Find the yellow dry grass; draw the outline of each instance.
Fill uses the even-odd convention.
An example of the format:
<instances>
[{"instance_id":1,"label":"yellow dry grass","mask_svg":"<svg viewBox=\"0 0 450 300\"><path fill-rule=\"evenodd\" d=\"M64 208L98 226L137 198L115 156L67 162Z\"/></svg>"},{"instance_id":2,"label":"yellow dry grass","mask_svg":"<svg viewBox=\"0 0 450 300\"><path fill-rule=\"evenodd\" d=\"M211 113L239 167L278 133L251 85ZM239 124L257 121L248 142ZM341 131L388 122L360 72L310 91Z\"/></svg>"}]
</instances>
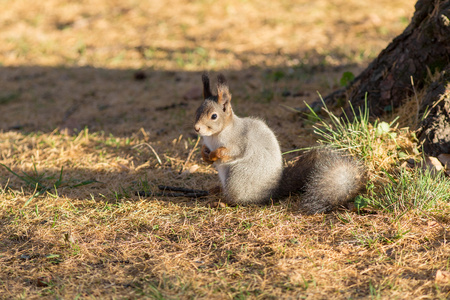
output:
<instances>
[{"instance_id":1,"label":"yellow dry grass","mask_svg":"<svg viewBox=\"0 0 450 300\"><path fill-rule=\"evenodd\" d=\"M217 184L215 170L201 163L192 128L193 115L199 103L200 72L204 70L221 71L229 78L235 111L242 116L250 115L262 117L277 132L283 151L309 146L315 142L310 123L284 107L301 107L303 102L316 99L316 90L324 95L336 88L343 71L358 72L406 26L413 12L413 0L375 1L269 1L243 0L159 1L53 0L45 1L3 0L0 15L0 162L25 179L27 174L48 188L43 195L29 199L41 187L28 184L0 165L0 298L15 299L127 298L186 299L252 299L447 298L450 284L435 281L436 270L448 271L449 248L446 244L447 215L441 212L411 213L398 220L376 211L361 215L343 211L326 215L304 216L293 210L295 197L270 206L209 208L206 201L218 198L198 199L136 196L135 190L156 191L159 184L205 189ZM142 70L144 79L136 79L136 70Z\"/></svg>"}]
</instances>

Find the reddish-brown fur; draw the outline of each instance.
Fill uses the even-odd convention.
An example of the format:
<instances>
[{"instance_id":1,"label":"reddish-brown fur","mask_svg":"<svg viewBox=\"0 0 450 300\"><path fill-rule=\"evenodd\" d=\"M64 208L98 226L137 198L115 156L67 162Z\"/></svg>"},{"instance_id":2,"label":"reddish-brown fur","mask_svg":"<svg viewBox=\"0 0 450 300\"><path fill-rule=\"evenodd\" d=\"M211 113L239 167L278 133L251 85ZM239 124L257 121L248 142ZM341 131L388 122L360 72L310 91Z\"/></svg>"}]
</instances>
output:
<instances>
[{"instance_id":1,"label":"reddish-brown fur","mask_svg":"<svg viewBox=\"0 0 450 300\"><path fill-rule=\"evenodd\" d=\"M202 149L201 152L202 158L206 163L211 164L215 161L210 160L209 157L211 153L209 148L204 145L202 145Z\"/></svg>"},{"instance_id":2,"label":"reddish-brown fur","mask_svg":"<svg viewBox=\"0 0 450 300\"><path fill-rule=\"evenodd\" d=\"M225 162L230 160L233 158L228 155L228 149L225 147L220 147L210 153L209 156L209 160L213 162L218 161L216 160L221 160L221 162Z\"/></svg>"}]
</instances>

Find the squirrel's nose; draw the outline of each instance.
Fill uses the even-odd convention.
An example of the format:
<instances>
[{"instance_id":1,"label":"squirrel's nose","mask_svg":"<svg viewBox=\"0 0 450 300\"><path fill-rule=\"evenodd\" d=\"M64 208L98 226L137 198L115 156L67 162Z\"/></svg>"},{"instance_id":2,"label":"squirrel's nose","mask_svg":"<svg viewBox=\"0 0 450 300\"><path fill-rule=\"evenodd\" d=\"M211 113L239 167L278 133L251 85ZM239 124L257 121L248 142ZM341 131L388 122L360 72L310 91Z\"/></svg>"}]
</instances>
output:
<instances>
[{"instance_id":1,"label":"squirrel's nose","mask_svg":"<svg viewBox=\"0 0 450 300\"><path fill-rule=\"evenodd\" d=\"M196 132L199 132L200 130L200 126L196 125L195 124L194 128Z\"/></svg>"}]
</instances>

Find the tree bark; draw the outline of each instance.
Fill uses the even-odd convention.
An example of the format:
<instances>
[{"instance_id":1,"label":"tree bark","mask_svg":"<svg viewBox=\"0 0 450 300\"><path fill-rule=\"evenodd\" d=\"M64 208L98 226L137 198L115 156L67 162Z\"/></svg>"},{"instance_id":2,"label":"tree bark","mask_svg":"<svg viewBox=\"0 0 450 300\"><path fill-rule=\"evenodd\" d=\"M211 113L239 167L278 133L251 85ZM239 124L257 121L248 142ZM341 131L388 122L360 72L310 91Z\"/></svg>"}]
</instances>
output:
<instances>
[{"instance_id":1,"label":"tree bark","mask_svg":"<svg viewBox=\"0 0 450 300\"><path fill-rule=\"evenodd\" d=\"M418 130L418 136L423 145L423 151L428 154L433 156L437 156L442 153L449 154L450 152L450 66L445 70L443 71L438 79L430 84L422 101L419 112L419 116L422 121L420 122Z\"/></svg>"},{"instance_id":2,"label":"tree bark","mask_svg":"<svg viewBox=\"0 0 450 300\"><path fill-rule=\"evenodd\" d=\"M367 102L371 115L378 116L399 106L414 93L412 80L417 91L429 87L421 106L421 115L427 118L420 123L420 132L425 151L429 153L450 153L449 115L450 111L448 88L450 65L450 0L418 0L415 6L415 12L411 22L401 35L395 38L363 72L359 75L345 88L337 91L324 98L326 105L332 105L345 102L348 98L354 107L363 106L367 93ZM429 86L430 74L437 74L441 72L441 77ZM426 106L431 109L425 114Z\"/></svg>"}]
</instances>

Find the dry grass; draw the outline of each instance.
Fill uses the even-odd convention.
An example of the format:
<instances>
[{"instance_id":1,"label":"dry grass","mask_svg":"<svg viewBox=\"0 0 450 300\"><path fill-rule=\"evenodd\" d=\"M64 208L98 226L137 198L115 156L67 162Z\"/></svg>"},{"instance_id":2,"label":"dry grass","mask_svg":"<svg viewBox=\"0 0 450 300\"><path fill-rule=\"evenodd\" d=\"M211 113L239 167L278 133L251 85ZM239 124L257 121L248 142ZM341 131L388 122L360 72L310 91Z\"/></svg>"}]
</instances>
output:
<instances>
[{"instance_id":1,"label":"dry grass","mask_svg":"<svg viewBox=\"0 0 450 300\"><path fill-rule=\"evenodd\" d=\"M145 189L156 192L159 184L205 189L217 184L215 170L201 163L192 128L192 117L199 102L200 72L205 69L224 72L229 78L235 111L240 115L254 115L264 118L277 133L284 151L312 145L315 141L309 121L280 106L297 107L316 98L316 90L324 95L336 88L343 71L358 72L395 36L405 27L413 11L413 0L376 1L367 4L360 1L208 1L111 1L97 0L70 2L53 0L43 1L7 0L1 2L0 71L0 162L22 177L39 181L41 186L28 184L0 165L0 265L0 298L11 299L60 298L255 299L447 298L450 290L449 283L435 282L436 270L448 271L449 248L445 242L449 208L445 202L427 213L412 211L397 220L382 211L369 211L360 215L346 211L314 216L303 216L292 208L295 197L271 206L209 208L206 201L218 198L198 199L136 196L134 191ZM136 69L142 69L146 77L142 80L135 80ZM184 165L195 172L180 174ZM45 191L42 195L30 198L38 190Z\"/></svg>"},{"instance_id":2,"label":"dry grass","mask_svg":"<svg viewBox=\"0 0 450 300\"><path fill-rule=\"evenodd\" d=\"M279 65L307 63L319 56L328 63L336 65L357 59L363 60L375 55L386 45L386 41L394 36L405 27L412 12L414 1L399 0L395 1L382 0L371 3L337 0L331 2L324 0L316 1L313 5L306 1L299 2L286 0L278 2L228 0L220 1L203 0L199 1L174 0L166 1L141 1L129 0L121 1L89 0L73 2L53 0L42 3L31 3L25 0L5 1L1 20L4 57L4 64L66 65L70 64L103 67L139 68L146 67L167 70L195 70L206 68L240 69L249 65Z\"/></svg>"}]
</instances>

